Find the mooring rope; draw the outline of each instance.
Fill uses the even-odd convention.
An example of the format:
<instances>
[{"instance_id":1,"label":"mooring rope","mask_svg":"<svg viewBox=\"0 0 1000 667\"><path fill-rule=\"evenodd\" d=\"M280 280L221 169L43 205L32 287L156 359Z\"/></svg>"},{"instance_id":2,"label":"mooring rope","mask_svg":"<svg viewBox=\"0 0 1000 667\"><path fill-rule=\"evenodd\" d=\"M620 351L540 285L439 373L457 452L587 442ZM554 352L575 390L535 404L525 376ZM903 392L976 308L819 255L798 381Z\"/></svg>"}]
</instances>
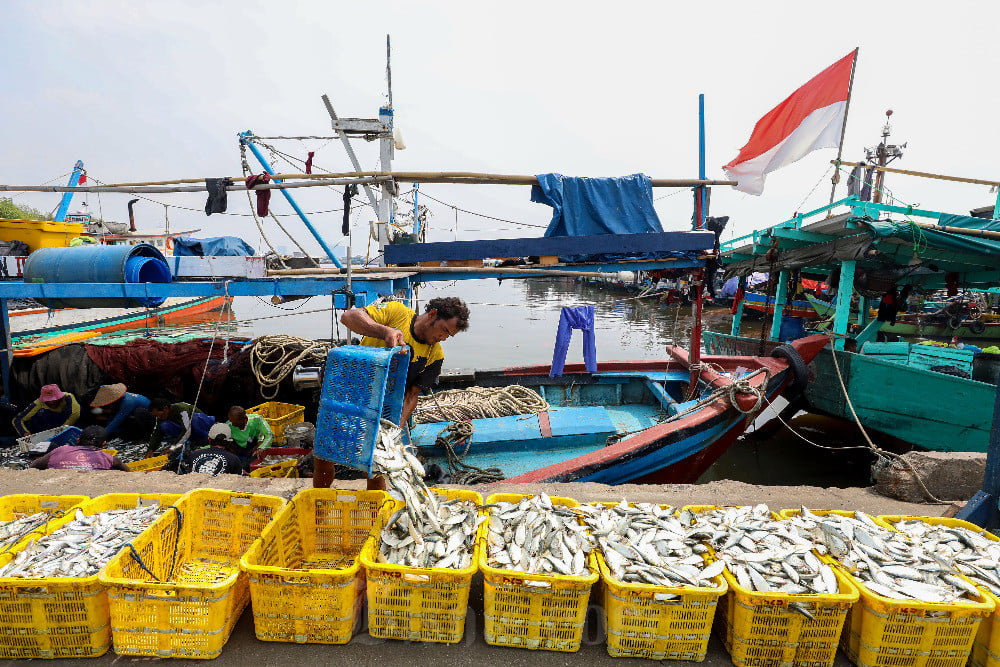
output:
<instances>
[{"instance_id":1,"label":"mooring rope","mask_svg":"<svg viewBox=\"0 0 1000 667\"><path fill-rule=\"evenodd\" d=\"M498 467L494 466L484 469L464 462L464 458L468 455L475 426L469 421L457 421L443 428L435 440L435 446L445 450L452 484L465 485L487 484L496 482L506 478L505 473ZM455 451L455 445L460 445L464 440L466 449L461 455Z\"/></svg>"},{"instance_id":2,"label":"mooring rope","mask_svg":"<svg viewBox=\"0 0 1000 667\"><path fill-rule=\"evenodd\" d=\"M277 334L262 336L254 340L251 350L251 368L259 385L262 396L268 399L272 399L277 396L280 383L293 372L295 366L301 363L315 365L324 365L331 344L290 335Z\"/></svg>"},{"instance_id":3,"label":"mooring rope","mask_svg":"<svg viewBox=\"0 0 1000 667\"><path fill-rule=\"evenodd\" d=\"M549 403L532 390L517 384L502 388L471 387L440 392L418 398L418 404L413 414L415 423L457 422L477 419L542 413L549 409Z\"/></svg>"}]
</instances>

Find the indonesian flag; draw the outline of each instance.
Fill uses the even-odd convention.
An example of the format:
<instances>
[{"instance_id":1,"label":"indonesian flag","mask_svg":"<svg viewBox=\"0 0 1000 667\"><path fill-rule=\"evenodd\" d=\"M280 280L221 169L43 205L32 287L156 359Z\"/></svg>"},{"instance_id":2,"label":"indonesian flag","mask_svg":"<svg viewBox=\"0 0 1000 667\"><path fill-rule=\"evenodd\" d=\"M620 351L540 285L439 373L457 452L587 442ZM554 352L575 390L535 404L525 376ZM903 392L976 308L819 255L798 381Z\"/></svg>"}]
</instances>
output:
<instances>
[{"instance_id":1,"label":"indonesian flag","mask_svg":"<svg viewBox=\"0 0 1000 667\"><path fill-rule=\"evenodd\" d=\"M737 190L756 195L762 194L766 174L797 161L813 150L838 146L841 141L853 66L857 53L856 49L814 77L758 121L747 144L741 149L737 157L723 168L730 179L738 181Z\"/></svg>"}]
</instances>

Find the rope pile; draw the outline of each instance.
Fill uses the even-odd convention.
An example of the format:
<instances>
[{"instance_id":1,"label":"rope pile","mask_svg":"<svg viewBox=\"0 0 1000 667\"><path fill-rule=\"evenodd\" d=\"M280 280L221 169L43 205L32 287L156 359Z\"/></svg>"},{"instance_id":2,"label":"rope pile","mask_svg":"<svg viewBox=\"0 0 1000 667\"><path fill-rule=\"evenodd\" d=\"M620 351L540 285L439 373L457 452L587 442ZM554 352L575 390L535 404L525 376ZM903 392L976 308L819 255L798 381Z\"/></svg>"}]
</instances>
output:
<instances>
[{"instance_id":1,"label":"rope pile","mask_svg":"<svg viewBox=\"0 0 1000 667\"><path fill-rule=\"evenodd\" d=\"M473 423L467 421L456 421L443 429L438 435L434 445L445 450L451 478L449 483L461 485L489 484L506 478L505 474L499 467L493 466L485 469L469 464L464 463L463 459L468 454L474 429ZM459 445L465 441L465 450L460 456L455 450L455 445Z\"/></svg>"},{"instance_id":2,"label":"rope pile","mask_svg":"<svg viewBox=\"0 0 1000 667\"><path fill-rule=\"evenodd\" d=\"M289 335L278 334L262 336L256 339L251 348L251 367L263 397L271 399L277 396L280 383L293 372L296 365L324 365L331 344Z\"/></svg>"},{"instance_id":3,"label":"rope pile","mask_svg":"<svg viewBox=\"0 0 1000 667\"><path fill-rule=\"evenodd\" d=\"M532 390L518 385L512 385L505 388L472 387L465 389L448 390L419 398L417 406L413 414L415 423L457 422L477 419L539 413L549 410L549 403Z\"/></svg>"}]
</instances>

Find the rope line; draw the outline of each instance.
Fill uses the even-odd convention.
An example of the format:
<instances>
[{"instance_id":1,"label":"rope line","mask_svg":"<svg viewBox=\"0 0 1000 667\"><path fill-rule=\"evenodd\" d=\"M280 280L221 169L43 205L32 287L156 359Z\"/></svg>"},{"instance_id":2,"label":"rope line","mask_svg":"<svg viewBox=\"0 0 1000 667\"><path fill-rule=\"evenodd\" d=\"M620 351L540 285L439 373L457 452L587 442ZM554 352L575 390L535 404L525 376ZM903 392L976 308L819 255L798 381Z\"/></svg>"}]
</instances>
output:
<instances>
[{"instance_id":1,"label":"rope line","mask_svg":"<svg viewBox=\"0 0 1000 667\"><path fill-rule=\"evenodd\" d=\"M277 396L280 383L294 371L295 366L301 363L311 365L321 365L325 362L327 353L332 344L283 334L260 336L255 340L251 349L251 368L258 383L263 397L270 400Z\"/></svg>"},{"instance_id":2,"label":"rope line","mask_svg":"<svg viewBox=\"0 0 1000 667\"><path fill-rule=\"evenodd\" d=\"M492 466L484 469L464 462L464 458L468 455L471 444L471 438L474 431L474 425L469 421L457 421L443 428L435 439L435 446L445 450L452 484L465 485L490 484L506 478L506 474L498 466ZM466 449L462 454L458 454L455 449L456 445L460 445L464 440Z\"/></svg>"},{"instance_id":3,"label":"rope line","mask_svg":"<svg viewBox=\"0 0 1000 667\"><path fill-rule=\"evenodd\" d=\"M551 405L533 391L518 384L502 388L471 387L444 391L418 398L418 404L413 414L414 423L460 422L475 419L535 414L547 411Z\"/></svg>"}]
</instances>

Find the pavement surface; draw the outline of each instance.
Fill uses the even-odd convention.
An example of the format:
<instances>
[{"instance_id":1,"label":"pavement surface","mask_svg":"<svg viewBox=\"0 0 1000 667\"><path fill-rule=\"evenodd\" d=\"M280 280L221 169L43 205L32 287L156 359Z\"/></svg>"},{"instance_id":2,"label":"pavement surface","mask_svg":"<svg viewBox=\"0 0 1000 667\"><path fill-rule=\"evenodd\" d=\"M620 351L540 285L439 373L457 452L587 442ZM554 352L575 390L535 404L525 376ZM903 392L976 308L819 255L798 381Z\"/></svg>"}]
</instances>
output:
<instances>
[{"instance_id":1,"label":"pavement surface","mask_svg":"<svg viewBox=\"0 0 1000 667\"><path fill-rule=\"evenodd\" d=\"M297 644L259 641L255 636L251 608L245 609L220 657L210 664L244 667L267 665L308 664L394 665L579 665L583 664L650 665L650 660L610 658L606 650L598 586L593 591L581 649L575 654L490 646L484 641L482 578L479 574L473 580L464 638L457 644L418 643L374 638L365 632L357 635L346 645ZM485 496L498 492L529 493L544 492L583 501L649 501L680 506L686 504L767 504L774 510L805 505L814 509L859 509L871 514L942 515L949 506L907 503L881 496L871 488L840 488L760 486L731 481L720 481L699 485L625 485L612 487L599 484L493 485L474 488ZM116 492L185 492L189 489L206 487L276 495L289 499L300 489L311 486L309 479L262 479L224 475L213 478L203 474L177 475L165 472L144 473L15 470L0 469L0 495L20 493L82 494L92 496ZM100 658L38 661L40 665L118 665L153 662L159 659L118 656L111 651ZM704 664L719 667L732 664L717 634L713 632ZM171 665L206 665L206 661L169 659ZM334 483L335 488L362 488L363 481ZM835 662L838 667L851 664L841 652ZM25 661L0 661L0 665L21 664Z\"/></svg>"}]
</instances>

